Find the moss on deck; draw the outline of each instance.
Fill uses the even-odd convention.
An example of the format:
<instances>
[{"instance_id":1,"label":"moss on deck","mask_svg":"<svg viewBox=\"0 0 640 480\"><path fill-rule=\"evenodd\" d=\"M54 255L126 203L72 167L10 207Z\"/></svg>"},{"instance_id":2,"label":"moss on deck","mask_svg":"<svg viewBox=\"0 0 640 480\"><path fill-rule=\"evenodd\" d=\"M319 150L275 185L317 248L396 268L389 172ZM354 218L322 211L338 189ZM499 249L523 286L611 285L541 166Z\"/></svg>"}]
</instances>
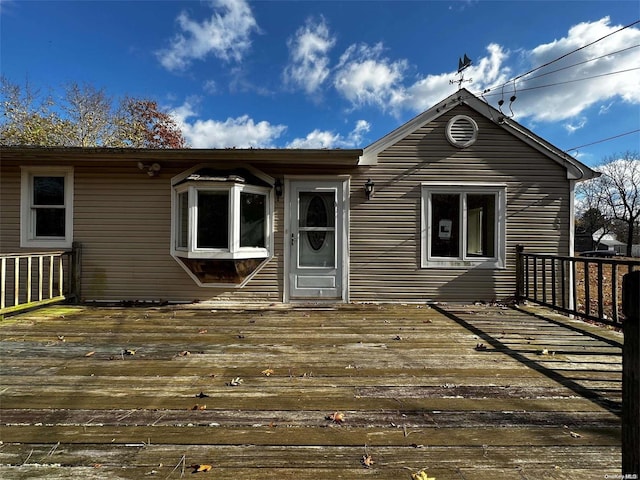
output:
<instances>
[{"instance_id":1,"label":"moss on deck","mask_svg":"<svg viewBox=\"0 0 640 480\"><path fill-rule=\"evenodd\" d=\"M356 478L409 479L411 473L423 469L438 479L599 479L620 475L620 409L621 335L541 310L527 311L484 306L350 306L315 309L210 310L179 307L141 308L52 307L19 315L0 323L1 413L0 477L5 478L180 478L190 473L189 464L210 463L213 471L198 474L198 478L321 479ZM344 412L345 422L337 423L326 417L336 411ZM371 455L375 463L368 469L360 463L363 455Z\"/></svg>"}]
</instances>

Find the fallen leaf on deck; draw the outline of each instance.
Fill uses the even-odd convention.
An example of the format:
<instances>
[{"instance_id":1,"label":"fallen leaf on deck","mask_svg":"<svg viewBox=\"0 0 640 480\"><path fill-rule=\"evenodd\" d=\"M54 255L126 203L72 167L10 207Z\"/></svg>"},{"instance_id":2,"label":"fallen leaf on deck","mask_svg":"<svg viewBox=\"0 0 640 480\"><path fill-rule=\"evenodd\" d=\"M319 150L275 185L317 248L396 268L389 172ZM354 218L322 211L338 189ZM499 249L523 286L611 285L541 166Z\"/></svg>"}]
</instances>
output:
<instances>
[{"instance_id":1,"label":"fallen leaf on deck","mask_svg":"<svg viewBox=\"0 0 640 480\"><path fill-rule=\"evenodd\" d=\"M135 350L131 349L125 349L124 351L123 349L123 354L126 355L132 356L135 355Z\"/></svg>"},{"instance_id":2,"label":"fallen leaf on deck","mask_svg":"<svg viewBox=\"0 0 640 480\"><path fill-rule=\"evenodd\" d=\"M87 353L86 352L85 357L90 357L94 355L95 355L96 352L95 351L91 351Z\"/></svg>"},{"instance_id":3,"label":"fallen leaf on deck","mask_svg":"<svg viewBox=\"0 0 640 480\"><path fill-rule=\"evenodd\" d=\"M195 395L195 397L200 398L206 398L210 396L206 394L205 394L201 391L200 393Z\"/></svg>"},{"instance_id":4,"label":"fallen leaf on deck","mask_svg":"<svg viewBox=\"0 0 640 480\"><path fill-rule=\"evenodd\" d=\"M583 436L575 432L571 431L570 434L571 437L576 438L580 438Z\"/></svg>"},{"instance_id":5,"label":"fallen leaf on deck","mask_svg":"<svg viewBox=\"0 0 640 480\"><path fill-rule=\"evenodd\" d=\"M206 410L206 405L200 405L196 404L190 409L193 410Z\"/></svg>"},{"instance_id":6,"label":"fallen leaf on deck","mask_svg":"<svg viewBox=\"0 0 640 480\"><path fill-rule=\"evenodd\" d=\"M206 329L201 329L197 332L200 334L205 334L209 331Z\"/></svg>"},{"instance_id":7,"label":"fallen leaf on deck","mask_svg":"<svg viewBox=\"0 0 640 480\"><path fill-rule=\"evenodd\" d=\"M261 370L261 374L268 377L272 375L274 372L274 370L270 368L268 368L262 371Z\"/></svg>"},{"instance_id":8,"label":"fallen leaf on deck","mask_svg":"<svg viewBox=\"0 0 640 480\"><path fill-rule=\"evenodd\" d=\"M371 468L375 462L374 461L370 455L364 455L361 460L362 465L366 468Z\"/></svg>"},{"instance_id":9,"label":"fallen leaf on deck","mask_svg":"<svg viewBox=\"0 0 640 480\"><path fill-rule=\"evenodd\" d=\"M195 464L197 465L192 465L189 467L193 469L193 473L204 472L208 472L212 470L212 465L206 464Z\"/></svg>"},{"instance_id":10,"label":"fallen leaf on deck","mask_svg":"<svg viewBox=\"0 0 640 480\"><path fill-rule=\"evenodd\" d=\"M339 424L343 423L345 421L345 417L344 413L337 411L333 413L326 416L325 418Z\"/></svg>"},{"instance_id":11,"label":"fallen leaf on deck","mask_svg":"<svg viewBox=\"0 0 640 480\"><path fill-rule=\"evenodd\" d=\"M242 384L243 382L243 381L240 377L236 377L226 384L228 386L238 386Z\"/></svg>"},{"instance_id":12,"label":"fallen leaf on deck","mask_svg":"<svg viewBox=\"0 0 640 480\"><path fill-rule=\"evenodd\" d=\"M182 356L185 357L191 355L191 352L184 350L186 351L182 351L178 353L178 356Z\"/></svg>"},{"instance_id":13,"label":"fallen leaf on deck","mask_svg":"<svg viewBox=\"0 0 640 480\"><path fill-rule=\"evenodd\" d=\"M411 475L412 480L436 480L435 477L429 477L425 471L420 471Z\"/></svg>"}]
</instances>

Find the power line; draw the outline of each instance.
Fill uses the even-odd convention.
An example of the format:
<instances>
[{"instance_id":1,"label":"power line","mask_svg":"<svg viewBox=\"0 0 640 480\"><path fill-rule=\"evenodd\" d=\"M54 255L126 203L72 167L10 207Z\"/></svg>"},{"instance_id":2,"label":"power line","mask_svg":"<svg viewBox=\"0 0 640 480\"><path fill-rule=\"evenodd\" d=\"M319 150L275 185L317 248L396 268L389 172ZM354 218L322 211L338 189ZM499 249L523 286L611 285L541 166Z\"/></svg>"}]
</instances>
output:
<instances>
[{"instance_id":1,"label":"power line","mask_svg":"<svg viewBox=\"0 0 640 480\"><path fill-rule=\"evenodd\" d=\"M565 150L565 152L568 152L580 149L581 148L601 143L619 138L628 135L635 133L640 132L640 128L635 130L631 131L620 134L610 137L599 140L585 144L572 148Z\"/></svg>"},{"instance_id":2,"label":"power line","mask_svg":"<svg viewBox=\"0 0 640 480\"><path fill-rule=\"evenodd\" d=\"M630 50L636 48L640 47L640 44L637 44L626 48L611 52L586 60L564 67L527 78L526 81L530 80L535 79L565 70L588 63L610 56Z\"/></svg>"},{"instance_id":3,"label":"power line","mask_svg":"<svg viewBox=\"0 0 640 480\"><path fill-rule=\"evenodd\" d=\"M613 75L618 74L625 73L636 70L640 70L640 67L634 67L628 69L611 72L580 78L559 82L548 84L529 87L522 88L518 89L519 92L533 90L550 87L572 83ZM483 95L481 96L495 96L502 95L502 93L497 92Z\"/></svg>"},{"instance_id":4,"label":"power line","mask_svg":"<svg viewBox=\"0 0 640 480\"><path fill-rule=\"evenodd\" d=\"M507 85L534 72L550 65L568 56L586 48L628 28L640 23L640 19L631 23L605 35L589 43L577 48L543 64L513 78L500 85L488 88L483 91L485 94L492 90L505 87Z\"/></svg>"}]
</instances>

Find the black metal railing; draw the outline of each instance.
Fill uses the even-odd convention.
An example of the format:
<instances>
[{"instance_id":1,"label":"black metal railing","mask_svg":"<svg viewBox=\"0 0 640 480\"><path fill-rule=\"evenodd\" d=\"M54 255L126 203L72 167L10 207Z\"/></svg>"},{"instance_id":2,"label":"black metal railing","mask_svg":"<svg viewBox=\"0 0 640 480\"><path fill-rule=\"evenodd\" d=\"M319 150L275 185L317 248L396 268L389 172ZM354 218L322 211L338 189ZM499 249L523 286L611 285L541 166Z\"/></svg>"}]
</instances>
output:
<instances>
[{"instance_id":1,"label":"black metal railing","mask_svg":"<svg viewBox=\"0 0 640 480\"><path fill-rule=\"evenodd\" d=\"M620 327L624 319L622 308L622 276L640 268L640 260L564 256L530 253L525 252L523 246L517 245L516 280L516 301L528 300L552 308L559 311L602 323Z\"/></svg>"}]
</instances>

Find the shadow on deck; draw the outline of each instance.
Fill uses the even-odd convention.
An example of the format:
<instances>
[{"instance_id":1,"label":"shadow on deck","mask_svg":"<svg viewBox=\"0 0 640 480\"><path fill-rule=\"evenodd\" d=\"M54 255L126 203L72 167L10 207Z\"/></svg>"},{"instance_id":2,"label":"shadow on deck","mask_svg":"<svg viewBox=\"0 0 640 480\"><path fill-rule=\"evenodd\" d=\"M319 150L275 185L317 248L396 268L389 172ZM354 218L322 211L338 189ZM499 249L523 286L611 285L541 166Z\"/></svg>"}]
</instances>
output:
<instances>
[{"instance_id":1,"label":"shadow on deck","mask_svg":"<svg viewBox=\"0 0 640 480\"><path fill-rule=\"evenodd\" d=\"M1 413L0 477L4 478L173 479L192 475L190 465L209 464L213 468L194 477L232 479L349 479L365 477L402 480L421 470L438 479L599 479L620 476L621 335L538 309L529 311L480 306L344 306L334 308L235 310L171 308L126 308L53 307L17 316L0 323ZM335 411L344 414L344 422L330 420ZM361 460L369 454L374 463L366 469Z\"/></svg>"}]
</instances>

